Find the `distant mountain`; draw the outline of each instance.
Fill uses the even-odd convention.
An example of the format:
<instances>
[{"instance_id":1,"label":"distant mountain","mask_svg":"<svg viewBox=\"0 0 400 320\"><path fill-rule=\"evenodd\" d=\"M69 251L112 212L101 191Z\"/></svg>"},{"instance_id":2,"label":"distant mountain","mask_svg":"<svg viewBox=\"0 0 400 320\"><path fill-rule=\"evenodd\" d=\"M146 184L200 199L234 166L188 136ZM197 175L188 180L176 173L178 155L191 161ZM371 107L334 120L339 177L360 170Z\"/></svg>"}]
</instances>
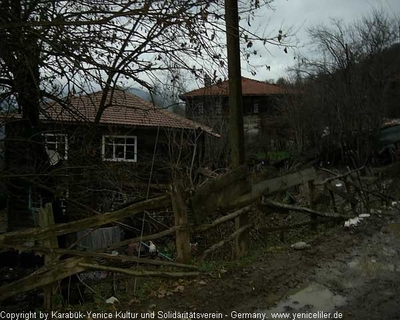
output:
<instances>
[{"instance_id":1,"label":"distant mountain","mask_svg":"<svg viewBox=\"0 0 400 320\"><path fill-rule=\"evenodd\" d=\"M127 91L141 98L146 101L153 102L153 101L149 92L148 91L137 88L129 88ZM157 94L153 94L154 103L158 106L163 108L167 108L168 107L174 103L172 99L166 99L162 96Z\"/></svg>"},{"instance_id":2,"label":"distant mountain","mask_svg":"<svg viewBox=\"0 0 400 320\"><path fill-rule=\"evenodd\" d=\"M169 98L165 98L165 97L161 95L153 94L154 103L159 107L163 108L167 108L170 111L176 113L180 115L185 116L185 107L183 103L181 102L177 103L173 99ZM150 94L148 91L136 88L130 88L126 90L128 91L128 92L137 96L144 100L148 101L149 102L153 102Z\"/></svg>"},{"instance_id":3,"label":"distant mountain","mask_svg":"<svg viewBox=\"0 0 400 320\"><path fill-rule=\"evenodd\" d=\"M148 101L152 101L151 100L149 92L138 88L131 88L127 89L128 92L137 96L144 100Z\"/></svg>"}]
</instances>

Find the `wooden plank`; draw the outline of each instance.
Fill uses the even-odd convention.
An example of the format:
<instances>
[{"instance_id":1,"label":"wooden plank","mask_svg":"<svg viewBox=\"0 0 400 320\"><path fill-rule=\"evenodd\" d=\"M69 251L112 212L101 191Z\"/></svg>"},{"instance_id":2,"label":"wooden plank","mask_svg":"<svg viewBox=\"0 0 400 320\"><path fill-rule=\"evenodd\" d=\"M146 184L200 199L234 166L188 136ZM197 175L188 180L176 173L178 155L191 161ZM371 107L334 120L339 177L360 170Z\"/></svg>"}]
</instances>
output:
<instances>
[{"instance_id":1,"label":"wooden plank","mask_svg":"<svg viewBox=\"0 0 400 320\"><path fill-rule=\"evenodd\" d=\"M202 274L199 272L180 272L146 271L135 271L130 269L126 269L114 267L108 267L95 264L86 263L82 262L83 263L79 263L79 267L87 269L107 271L117 273L125 274L137 277L147 277L170 278L178 278L193 277L197 277Z\"/></svg>"},{"instance_id":2,"label":"wooden plank","mask_svg":"<svg viewBox=\"0 0 400 320\"><path fill-rule=\"evenodd\" d=\"M319 216L333 218L345 218L345 217L336 212L332 213L315 211L308 208L284 204L269 200L266 199L261 205L260 203L261 207L263 205L273 208L278 209L286 209L291 211L295 211L307 213L313 213Z\"/></svg>"},{"instance_id":3,"label":"wooden plank","mask_svg":"<svg viewBox=\"0 0 400 320\"><path fill-rule=\"evenodd\" d=\"M143 236L135 237L137 238L128 239L112 245L108 246L108 250L120 248L121 247L126 246L132 243L136 243L141 241L145 241L157 239L175 233L179 228L179 226L173 226L173 227L155 234Z\"/></svg>"},{"instance_id":4,"label":"wooden plank","mask_svg":"<svg viewBox=\"0 0 400 320\"><path fill-rule=\"evenodd\" d=\"M33 289L44 286L49 285L56 281L61 280L64 278L83 271L86 269L78 265L80 262L84 262L84 258L80 257L78 258L72 258L64 260L50 267L43 267L32 274L24 278L11 283L0 287L0 301Z\"/></svg>"},{"instance_id":5,"label":"wooden plank","mask_svg":"<svg viewBox=\"0 0 400 320\"><path fill-rule=\"evenodd\" d=\"M170 187L171 195L171 199L174 215L175 225L179 227L176 231L176 243L177 257L176 259L178 263L188 263L191 259L190 231L188 218L187 207L182 186L180 182L176 182L175 184Z\"/></svg>"},{"instance_id":6,"label":"wooden plank","mask_svg":"<svg viewBox=\"0 0 400 320\"><path fill-rule=\"evenodd\" d=\"M287 189L301 184L307 183L308 181L315 180L317 176L316 172L314 168L311 168L293 173L270 179L260 182L254 185L253 186L250 193L248 193L234 200L230 205L232 207L245 205L251 203L255 201L263 195L270 195Z\"/></svg>"},{"instance_id":7,"label":"wooden plank","mask_svg":"<svg viewBox=\"0 0 400 320\"><path fill-rule=\"evenodd\" d=\"M38 222L40 227L54 226L55 222L51 203L46 203L44 209L40 207L38 214ZM53 295L56 294L57 286L55 282L44 287L44 308L48 311L56 309L60 307L60 305L53 305ZM58 240L56 236L52 236L47 239L43 239L43 246L47 248L58 248ZM44 265L48 266L53 262L58 260L58 256L53 253L49 253L44 256Z\"/></svg>"},{"instance_id":8,"label":"wooden plank","mask_svg":"<svg viewBox=\"0 0 400 320\"><path fill-rule=\"evenodd\" d=\"M255 206L255 204L251 204L227 215L222 217L215 220L211 223L209 224L205 224L198 226L194 227L191 231L193 232L191 233L200 233L216 227L222 224L232 220L241 215L250 212Z\"/></svg>"},{"instance_id":9,"label":"wooden plank","mask_svg":"<svg viewBox=\"0 0 400 320\"><path fill-rule=\"evenodd\" d=\"M49 226L53 226L55 223L52 207L52 203L46 203L44 209L40 207L38 214L38 221L39 227L44 228ZM58 246L58 241L57 236L53 235L44 240L43 238L43 246L49 248L57 248ZM56 257L52 255L50 256L46 256L45 259L45 264L50 262Z\"/></svg>"},{"instance_id":10,"label":"wooden plank","mask_svg":"<svg viewBox=\"0 0 400 320\"><path fill-rule=\"evenodd\" d=\"M170 205L171 203L170 197L167 195L133 204L125 208L113 212L109 212L84 219L66 223L58 224L51 226L40 228L32 228L0 235L0 244L18 243L22 242L50 238L48 237L67 234L88 228L103 225L132 216L141 212L144 210L151 210L164 207Z\"/></svg>"},{"instance_id":11,"label":"wooden plank","mask_svg":"<svg viewBox=\"0 0 400 320\"><path fill-rule=\"evenodd\" d=\"M195 191L191 203L192 208L197 224L200 224L205 222L207 216L219 209L223 209L229 206L229 204L240 196L250 191L251 189L251 182L246 180L247 174L247 170L245 166L241 167L207 183Z\"/></svg>"},{"instance_id":12,"label":"wooden plank","mask_svg":"<svg viewBox=\"0 0 400 320\"><path fill-rule=\"evenodd\" d=\"M250 224L243 226L239 229L237 230L228 237L225 239L215 244L205 251L204 252L201 257L202 260L204 260L207 255L213 251L221 247L230 241L234 240L236 237L245 232L252 227L252 226L251 222Z\"/></svg>"},{"instance_id":13,"label":"wooden plank","mask_svg":"<svg viewBox=\"0 0 400 320\"><path fill-rule=\"evenodd\" d=\"M289 174L264 181L259 183L255 185L252 191L259 195L259 196L264 195L269 195L277 192L286 190L289 188L302 184L306 183L309 181L316 179L317 176L314 168L310 168L301 171Z\"/></svg>"},{"instance_id":14,"label":"wooden plank","mask_svg":"<svg viewBox=\"0 0 400 320\"><path fill-rule=\"evenodd\" d=\"M191 265L151 259L140 258L132 256L120 255L112 255L105 253L100 253L89 251L82 251L66 249L56 248L48 248L35 246L33 247L27 247L19 245L8 246L11 248L17 250L21 252L26 251L31 251L43 253L50 253L62 255L77 256L91 258L97 258L114 261L125 262L132 262L151 265L173 267L191 269L199 269L199 266Z\"/></svg>"}]
</instances>

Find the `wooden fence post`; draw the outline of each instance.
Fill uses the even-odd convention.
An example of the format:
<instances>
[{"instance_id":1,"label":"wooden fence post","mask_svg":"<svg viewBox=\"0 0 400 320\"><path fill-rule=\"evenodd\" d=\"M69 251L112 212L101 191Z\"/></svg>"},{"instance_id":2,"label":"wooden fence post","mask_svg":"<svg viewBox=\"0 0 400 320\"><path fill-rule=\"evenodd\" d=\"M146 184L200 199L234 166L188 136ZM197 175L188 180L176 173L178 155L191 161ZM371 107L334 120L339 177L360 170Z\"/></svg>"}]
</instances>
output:
<instances>
[{"instance_id":1,"label":"wooden fence post","mask_svg":"<svg viewBox=\"0 0 400 320\"><path fill-rule=\"evenodd\" d=\"M278 211L279 219L279 225L280 227L284 227L285 226L285 222L284 215L288 216L289 214L289 210L285 209L282 209ZM283 243L285 243L285 231L283 228L280 232L280 241Z\"/></svg>"},{"instance_id":2,"label":"wooden fence post","mask_svg":"<svg viewBox=\"0 0 400 320\"><path fill-rule=\"evenodd\" d=\"M336 204L335 196L333 192L329 187L328 190L330 195L331 201L331 203L335 213L338 213L338 210ZM329 181L328 183L330 183Z\"/></svg>"},{"instance_id":3,"label":"wooden fence post","mask_svg":"<svg viewBox=\"0 0 400 320\"><path fill-rule=\"evenodd\" d=\"M351 189L351 185L348 180L349 179L345 178L345 184L346 190L349 196L351 196L353 199L353 195ZM352 210L353 214L356 214L357 213L356 204L354 202L350 202L350 203Z\"/></svg>"},{"instance_id":4,"label":"wooden fence post","mask_svg":"<svg viewBox=\"0 0 400 320\"><path fill-rule=\"evenodd\" d=\"M53 212L51 203L46 203L44 209L40 207L38 214L38 222L40 227L45 227L50 226L55 224ZM57 284L51 284L44 286L44 307L46 311L55 310L58 306L53 305L53 296L57 290ZM43 240L43 247L50 248L58 248L58 241L57 236L52 236L48 238ZM44 255L44 265L47 266L54 260L58 258L57 254L49 253Z\"/></svg>"},{"instance_id":5,"label":"wooden fence post","mask_svg":"<svg viewBox=\"0 0 400 320\"><path fill-rule=\"evenodd\" d=\"M309 201L310 209L315 210L315 204L316 190L314 182L314 180L312 180L308 182L309 194ZM310 220L315 223L312 223L311 225L311 229L312 231L316 231L317 229L317 215L313 213L310 214Z\"/></svg>"},{"instance_id":6,"label":"wooden fence post","mask_svg":"<svg viewBox=\"0 0 400 320\"><path fill-rule=\"evenodd\" d=\"M177 262L182 263L188 263L191 259L190 231L189 226L187 207L181 182L179 181L170 186L172 207L173 209L175 221L175 225L179 227L176 232L176 240L177 258Z\"/></svg>"},{"instance_id":7,"label":"wooden fence post","mask_svg":"<svg viewBox=\"0 0 400 320\"><path fill-rule=\"evenodd\" d=\"M248 232L244 231L246 232L239 233L236 238L236 245L235 249L237 258L240 258L246 255L248 246L249 244L249 236ZM235 219L235 230L239 230L244 226L248 225L250 220L249 219L249 214L245 214L240 216Z\"/></svg>"}]
</instances>

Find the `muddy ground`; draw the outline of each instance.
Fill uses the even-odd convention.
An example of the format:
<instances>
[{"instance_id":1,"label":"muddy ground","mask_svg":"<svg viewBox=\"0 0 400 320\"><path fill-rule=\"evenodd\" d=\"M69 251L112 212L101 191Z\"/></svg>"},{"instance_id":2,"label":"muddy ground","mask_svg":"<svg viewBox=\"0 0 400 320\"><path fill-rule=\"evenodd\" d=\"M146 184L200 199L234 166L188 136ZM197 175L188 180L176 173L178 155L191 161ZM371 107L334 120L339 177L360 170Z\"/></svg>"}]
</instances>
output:
<instances>
[{"instance_id":1,"label":"muddy ground","mask_svg":"<svg viewBox=\"0 0 400 320\"><path fill-rule=\"evenodd\" d=\"M248 312L272 310L277 311L310 311L341 312L344 319L386 319L400 319L400 210L394 209L373 214L355 227L349 228L337 226L316 237L310 243L312 247L298 252L288 245L275 252L265 252L254 261L243 267L239 266L194 281L189 284L185 282L171 295L158 294L141 303L132 302L128 305L122 305L117 308L141 311L155 310L174 311L222 312L227 315L225 319L232 318L231 311Z\"/></svg>"},{"instance_id":2,"label":"muddy ground","mask_svg":"<svg viewBox=\"0 0 400 320\"><path fill-rule=\"evenodd\" d=\"M160 311L196 311L200 313L219 312L225 315L224 319L232 319L232 311L244 313L259 312L267 315L271 312L339 312L343 315L342 319L379 320L400 319L400 208L392 208L373 213L356 227L346 228L342 224L334 226L319 226L320 232L307 234L308 229L302 230L300 236L310 244L309 248L302 250L295 250L290 246L294 241L289 238L286 244L276 243L263 247L250 257L229 265L214 263L201 279L155 282L153 287L144 294L140 295L140 290L152 281L143 278L138 281L139 293L133 295L132 279L121 281L118 290L113 293L110 289L110 282L107 281L108 291L104 296L114 295L121 301L113 306L105 304L103 299L71 308L75 310L105 311L110 310L128 310L136 312ZM24 298L0 307L0 309L16 311L37 309L32 305L27 303L28 299Z\"/></svg>"}]
</instances>

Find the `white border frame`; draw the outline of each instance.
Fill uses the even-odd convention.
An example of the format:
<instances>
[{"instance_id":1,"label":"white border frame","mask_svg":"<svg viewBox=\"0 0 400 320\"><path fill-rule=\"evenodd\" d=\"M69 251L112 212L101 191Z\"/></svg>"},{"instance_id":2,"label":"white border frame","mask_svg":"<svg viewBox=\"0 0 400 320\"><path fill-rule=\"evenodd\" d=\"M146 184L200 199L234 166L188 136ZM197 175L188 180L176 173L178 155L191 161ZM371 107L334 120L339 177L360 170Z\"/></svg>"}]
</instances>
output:
<instances>
[{"instance_id":1,"label":"white border frame","mask_svg":"<svg viewBox=\"0 0 400 320\"><path fill-rule=\"evenodd\" d=\"M137 162L137 136L117 135L103 135L102 138L102 157L103 161L124 162ZM134 159L126 159L126 140L124 146L125 146L124 155L125 158L115 158L115 148L113 148L113 157L112 159L108 158L105 157L105 139L108 138L114 139L118 138L133 139L135 140L134 149ZM113 146L115 146L115 142L113 142ZM131 146L131 143L127 145Z\"/></svg>"},{"instance_id":2,"label":"white border frame","mask_svg":"<svg viewBox=\"0 0 400 320\"><path fill-rule=\"evenodd\" d=\"M44 140L46 151L48 151L48 143L46 137L51 136L60 137L64 137L65 139L64 144L65 142L65 157L62 157L62 160L68 160L68 135L63 133L44 133L44 137L45 141ZM58 153L57 140L56 142L56 150ZM51 144L53 144L52 142Z\"/></svg>"}]
</instances>

